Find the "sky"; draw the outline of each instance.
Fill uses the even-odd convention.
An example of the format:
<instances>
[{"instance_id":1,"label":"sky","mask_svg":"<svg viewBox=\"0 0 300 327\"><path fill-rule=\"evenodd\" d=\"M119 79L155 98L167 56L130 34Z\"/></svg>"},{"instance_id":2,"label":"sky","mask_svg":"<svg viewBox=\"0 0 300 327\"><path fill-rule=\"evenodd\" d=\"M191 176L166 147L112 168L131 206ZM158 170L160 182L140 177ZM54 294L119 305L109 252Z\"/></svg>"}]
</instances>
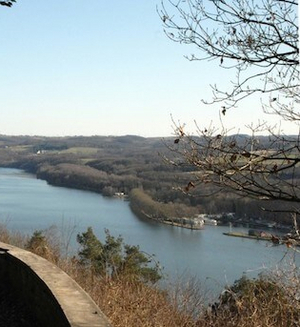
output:
<instances>
[{"instance_id":1,"label":"sky","mask_svg":"<svg viewBox=\"0 0 300 327\"><path fill-rule=\"evenodd\" d=\"M54 0L50 1L32 0L18 0L11 9L0 6L0 134L15 135L42 135L47 136L88 135L137 135L145 137L169 136L173 134L172 116L176 123L186 124L186 129L192 133L195 129L194 120L203 129L212 124L219 125L219 105L208 106L202 103L201 99L211 99L210 84L230 83L228 73L221 69L218 62L190 62L184 56L196 52L195 48L173 42L165 35L162 23L157 12L160 0L138 0L116 1L91 0L87 2L75 0ZM247 131L244 126L252 121L274 119L262 114L260 100L256 99L227 114L223 122L227 126L241 132Z\"/></svg>"}]
</instances>

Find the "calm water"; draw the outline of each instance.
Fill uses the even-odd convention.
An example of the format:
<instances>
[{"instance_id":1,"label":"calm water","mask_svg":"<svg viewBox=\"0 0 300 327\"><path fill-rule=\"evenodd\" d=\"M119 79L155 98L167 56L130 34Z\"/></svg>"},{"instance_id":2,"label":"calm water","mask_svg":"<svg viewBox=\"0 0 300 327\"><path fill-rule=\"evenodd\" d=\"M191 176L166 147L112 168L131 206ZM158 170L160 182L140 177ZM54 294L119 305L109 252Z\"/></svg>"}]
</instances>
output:
<instances>
[{"instance_id":1,"label":"calm water","mask_svg":"<svg viewBox=\"0 0 300 327\"><path fill-rule=\"evenodd\" d=\"M27 174L20 170L0 168L0 221L6 224L9 229L31 234L35 230L45 229L53 225L64 231L66 238L70 236L75 245L76 234L85 230L88 226L92 226L95 233L102 240L104 236L104 229L108 228L113 236L122 235L126 243L134 245L140 245L141 250L154 255L164 268L164 272L172 278L183 275L188 276L197 276L206 287L219 290L225 285L241 277L243 273L252 276L269 268L274 268L280 263L286 252L285 246L272 247L269 243L225 236L221 233L228 231L228 227L212 226L206 226L204 230L196 231L169 226L138 218L131 212L128 202L118 199L105 198L100 195L89 192L51 186L44 181L36 179L34 175Z\"/></svg>"}]
</instances>

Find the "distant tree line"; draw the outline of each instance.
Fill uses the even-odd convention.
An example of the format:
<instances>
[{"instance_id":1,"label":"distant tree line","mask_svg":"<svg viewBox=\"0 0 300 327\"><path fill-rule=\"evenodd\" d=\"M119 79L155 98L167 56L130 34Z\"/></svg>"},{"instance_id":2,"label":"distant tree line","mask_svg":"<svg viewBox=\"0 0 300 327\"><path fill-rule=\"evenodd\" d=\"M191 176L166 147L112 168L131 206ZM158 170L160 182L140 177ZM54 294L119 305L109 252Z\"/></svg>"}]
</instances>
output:
<instances>
[{"instance_id":1,"label":"distant tree line","mask_svg":"<svg viewBox=\"0 0 300 327\"><path fill-rule=\"evenodd\" d=\"M164 203L153 200L150 195L145 192L141 189L133 189L130 194L130 205L133 211L137 216L150 218L158 220L163 220L174 217L185 217L183 216L189 217L193 216L198 213L197 208L184 205L185 204L171 203Z\"/></svg>"},{"instance_id":2,"label":"distant tree line","mask_svg":"<svg viewBox=\"0 0 300 327\"><path fill-rule=\"evenodd\" d=\"M194 188L190 182L197 171L196 169L186 169L180 165L171 165L163 161L167 152L166 142L173 142L173 138L166 140L137 138L128 136L123 143L121 137L80 137L52 138L20 136L2 136L0 138L0 166L19 168L35 174L49 183L55 185L87 190L100 193L106 196L113 196L117 191L128 195L134 190L131 197L132 208L141 215L139 208L142 204L149 209L146 214L163 217L190 216L196 212L214 214L233 212L240 217L250 217L277 220L285 219L288 214L275 212L280 208L286 207L280 201L267 203L262 200L239 196L233 193L216 189L213 185L205 184ZM260 143L268 146L268 139L261 136ZM265 211L261 208L272 208L273 212ZM36 149L46 150L37 155ZM294 179L299 175L299 171L295 170ZM247 140L246 136L240 138L240 142Z\"/></svg>"}]
</instances>

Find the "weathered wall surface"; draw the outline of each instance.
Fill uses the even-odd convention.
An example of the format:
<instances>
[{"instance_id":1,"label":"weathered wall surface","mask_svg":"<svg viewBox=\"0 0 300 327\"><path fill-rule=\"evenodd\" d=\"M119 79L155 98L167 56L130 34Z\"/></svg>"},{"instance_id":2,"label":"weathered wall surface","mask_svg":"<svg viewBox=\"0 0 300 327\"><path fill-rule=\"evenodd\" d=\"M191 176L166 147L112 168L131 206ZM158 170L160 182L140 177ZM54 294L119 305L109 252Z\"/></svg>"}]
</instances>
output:
<instances>
[{"instance_id":1,"label":"weathered wall surface","mask_svg":"<svg viewBox=\"0 0 300 327\"><path fill-rule=\"evenodd\" d=\"M109 327L110 325L107 319L87 293L72 279L58 267L44 259L32 253L16 247L0 242L0 283L4 283L12 291L15 296L20 298L37 320L41 326L48 327Z\"/></svg>"}]
</instances>

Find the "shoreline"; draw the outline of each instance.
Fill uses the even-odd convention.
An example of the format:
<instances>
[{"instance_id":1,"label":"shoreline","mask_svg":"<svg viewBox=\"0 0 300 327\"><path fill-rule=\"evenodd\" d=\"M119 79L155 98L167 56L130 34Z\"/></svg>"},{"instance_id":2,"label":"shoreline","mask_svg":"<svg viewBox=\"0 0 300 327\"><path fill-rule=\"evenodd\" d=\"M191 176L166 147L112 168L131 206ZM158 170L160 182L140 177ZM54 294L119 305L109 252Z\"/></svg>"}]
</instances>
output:
<instances>
[{"instance_id":1,"label":"shoreline","mask_svg":"<svg viewBox=\"0 0 300 327\"><path fill-rule=\"evenodd\" d=\"M259 240L271 241L272 239L272 237L270 236L259 236L249 235L245 233L237 232L223 232L223 235L235 237L246 238L248 239Z\"/></svg>"},{"instance_id":2,"label":"shoreline","mask_svg":"<svg viewBox=\"0 0 300 327\"><path fill-rule=\"evenodd\" d=\"M164 224L177 227L193 230L202 230L204 229L204 225L195 225L191 226L191 224L184 224L176 222L171 221L169 220L156 218L152 217L148 214L143 211L138 210L133 206L131 202L130 201L130 205L129 205L131 210L138 218L142 219L146 219L152 221L153 221L156 223Z\"/></svg>"},{"instance_id":3,"label":"shoreline","mask_svg":"<svg viewBox=\"0 0 300 327\"><path fill-rule=\"evenodd\" d=\"M58 187L62 187L70 189L75 189L85 191L92 192L96 194L100 194L101 196L113 199L119 199L124 200L129 202L129 206L132 212L138 217L139 217L138 213L133 208L129 195L122 193L115 193L110 196L104 195L100 190L93 187L89 187L89 184L82 187L78 187L78 185L72 185L72 183L67 183L71 181L66 182L66 180L60 180L59 183L50 178L47 178L49 175L39 174L37 172L29 171L23 168L15 167L7 167L3 166L0 168L11 168L21 170L27 173L34 175L36 179L44 180L50 185ZM142 216L155 222L177 227L193 230L204 230L204 225L197 226L196 224L183 223L175 222L163 219L154 218L147 214L141 211Z\"/></svg>"},{"instance_id":4,"label":"shoreline","mask_svg":"<svg viewBox=\"0 0 300 327\"><path fill-rule=\"evenodd\" d=\"M154 218L147 217L147 219L150 219L156 222L172 226L179 227L192 230L202 230L204 229L204 225L198 226L193 226L186 224L182 224L174 222L173 222L166 220L162 220Z\"/></svg>"},{"instance_id":5,"label":"shoreline","mask_svg":"<svg viewBox=\"0 0 300 327\"><path fill-rule=\"evenodd\" d=\"M261 241L265 241L272 242L274 246L275 245L285 245L288 247L294 247L292 246L300 247L300 241L297 240L291 237L292 238L283 238L276 236L272 235L260 236L249 235L245 233L237 232L223 232L223 235L234 237L237 237L249 239Z\"/></svg>"}]
</instances>

